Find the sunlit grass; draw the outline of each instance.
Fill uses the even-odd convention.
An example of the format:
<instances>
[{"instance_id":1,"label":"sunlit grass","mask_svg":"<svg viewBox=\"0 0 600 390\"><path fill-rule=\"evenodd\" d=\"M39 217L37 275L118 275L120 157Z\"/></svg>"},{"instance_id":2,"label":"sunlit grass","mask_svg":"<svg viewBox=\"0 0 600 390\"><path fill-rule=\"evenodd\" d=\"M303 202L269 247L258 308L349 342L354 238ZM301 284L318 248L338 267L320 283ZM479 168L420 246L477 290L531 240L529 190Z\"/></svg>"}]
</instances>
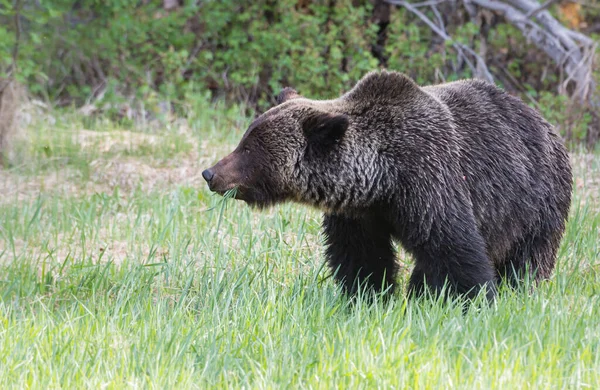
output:
<instances>
[{"instance_id":1,"label":"sunlit grass","mask_svg":"<svg viewBox=\"0 0 600 390\"><path fill-rule=\"evenodd\" d=\"M600 384L600 219L598 204L591 202L585 185L577 189L555 276L531 293L526 285L521 291L502 290L495 305L476 304L464 315L460 303L431 300L406 301L402 288L390 302L350 301L339 292L323 265L319 212L301 206L284 205L260 213L241 203L210 194L205 187L176 183L146 191L143 186L92 193L84 191L56 192L51 188L0 203L0 388L156 387L163 388L251 387L370 388L598 388ZM192 157L212 162L234 146L249 119L236 112L205 108L189 118L189 132L175 149L138 149L129 153L86 149L70 143L56 153L71 162L49 163L52 157L40 152L40 145L53 144L59 131L54 126L39 127L24 147L31 158L9 172L29 180L29 175L58 174L66 168L91 170L73 185L83 186L95 177L93 160L126 158L145 159L152 164L172 164ZM593 178L600 174L598 155L584 175ZM174 128L162 133L167 140L185 136ZM401 287L405 286L406 274L400 276ZM410 258L398 259L409 267Z\"/></svg>"}]
</instances>

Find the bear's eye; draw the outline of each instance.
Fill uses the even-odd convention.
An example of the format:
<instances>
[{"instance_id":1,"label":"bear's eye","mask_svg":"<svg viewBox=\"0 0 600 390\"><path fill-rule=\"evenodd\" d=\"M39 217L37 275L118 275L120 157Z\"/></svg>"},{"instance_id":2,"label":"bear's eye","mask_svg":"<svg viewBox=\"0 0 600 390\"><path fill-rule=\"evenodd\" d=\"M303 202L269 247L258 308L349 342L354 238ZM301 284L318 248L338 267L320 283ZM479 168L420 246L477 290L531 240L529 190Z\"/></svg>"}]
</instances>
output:
<instances>
[{"instance_id":1,"label":"bear's eye","mask_svg":"<svg viewBox=\"0 0 600 390\"><path fill-rule=\"evenodd\" d=\"M244 153L249 154L250 153L250 149L246 147L244 149Z\"/></svg>"}]
</instances>

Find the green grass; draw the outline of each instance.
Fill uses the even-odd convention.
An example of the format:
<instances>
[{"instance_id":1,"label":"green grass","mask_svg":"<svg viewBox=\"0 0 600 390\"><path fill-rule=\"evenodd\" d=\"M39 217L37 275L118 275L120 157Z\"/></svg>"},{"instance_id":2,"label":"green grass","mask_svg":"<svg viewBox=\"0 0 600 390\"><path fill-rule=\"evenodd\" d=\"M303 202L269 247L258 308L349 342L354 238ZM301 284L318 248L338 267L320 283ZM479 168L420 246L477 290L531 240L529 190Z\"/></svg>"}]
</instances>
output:
<instances>
[{"instance_id":1,"label":"green grass","mask_svg":"<svg viewBox=\"0 0 600 390\"><path fill-rule=\"evenodd\" d=\"M245 205L211 195L199 182L183 180L149 187L150 177L128 186L113 185L99 176L118 162L134 160L156 169L174 169L193 160L209 164L234 146L249 120L238 111L195 106L186 133L173 124L160 131L163 143L149 147L135 143L124 149L84 148L70 137L83 127L79 119L65 116L64 122L36 127L19 151L20 159L2 177L23 189L0 201L0 388L143 388L272 387L345 388L600 388L600 218L597 198L600 156L590 157L576 169L579 180L570 219L554 277L534 291L501 291L495 306L475 305L464 316L458 303L443 304L431 299L407 301L401 291L390 302L349 301L339 292L323 265L319 213L301 206L283 205L261 213L249 210ZM401 253L399 261L407 269L411 260ZM118 133L119 127L108 123L108 131ZM52 156L44 155L44 146L52 147ZM404 288L408 269L399 278ZM98 165L98 161L110 161L113 165ZM41 179L50 184L34 187Z\"/></svg>"}]
</instances>

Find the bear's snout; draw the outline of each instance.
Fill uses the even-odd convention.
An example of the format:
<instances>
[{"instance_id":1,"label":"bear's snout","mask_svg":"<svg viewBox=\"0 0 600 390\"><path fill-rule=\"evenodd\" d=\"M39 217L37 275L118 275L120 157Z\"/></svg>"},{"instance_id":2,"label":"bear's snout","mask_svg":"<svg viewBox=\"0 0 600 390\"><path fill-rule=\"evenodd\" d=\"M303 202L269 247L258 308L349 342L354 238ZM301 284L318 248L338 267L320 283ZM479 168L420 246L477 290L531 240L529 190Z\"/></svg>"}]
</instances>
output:
<instances>
[{"instance_id":1,"label":"bear's snout","mask_svg":"<svg viewBox=\"0 0 600 390\"><path fill-rule=\"evenodd\" d=\"M202 176L207 183L210 184L211 181L214 176L214 172L211 168L207 169L202 172Z\"/></svg>"},{"instance_id":2,"label":"bear's snout","mask_svg":"<svg viewBox=\"0 0 600 390\"><path fill-rule=\"evenodd\" d=\"M242 179L244 176L242 171L243 163L237 153L233 153L218 162L213 166L203 171L202 176L207 183L211 191L223 194L227 191L244 184Z\"/></svg>"}]
</instances>

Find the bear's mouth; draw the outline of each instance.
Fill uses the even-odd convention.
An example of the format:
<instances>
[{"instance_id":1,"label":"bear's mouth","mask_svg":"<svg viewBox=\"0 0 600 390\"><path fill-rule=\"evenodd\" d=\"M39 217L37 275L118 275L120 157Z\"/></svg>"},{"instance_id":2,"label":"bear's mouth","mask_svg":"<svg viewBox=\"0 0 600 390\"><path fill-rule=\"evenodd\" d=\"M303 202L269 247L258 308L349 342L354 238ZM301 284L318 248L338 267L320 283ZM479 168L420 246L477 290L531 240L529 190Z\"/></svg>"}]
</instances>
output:
<instances>
[{"instance_id":1,"label":"bear's mouth","mask_svg":"<svg viewBox=\"0 0 600 390\"><path fill-rule=\"evenodd\" d=\"M234 198L232 199L247 201L248 199L248 191L239 186L233 186L226 189L211 189L211 191L220 195L227 198Z\"/></svg>"},{"instance_id":2,"label":"bear's mouth","mask_svg":"<svg viewBox=\"0 0 600 390\"><path fill-rule=\"evenodd\" d=\"M263 209L275 204L278 203L275 197L271 194L253 186L252 187L240 185L216 186L218 185L209 186L209 190L228 199L230 198L243 201L249 206L254 208Z\"/></svg>"},{"instance_id":3,"label":"bear's mouth","mask_svg":"<svg viewBox=\"0 0 600 390\"><path fill-rule=\"evenodd\" d=\"M276 202L271 202L266 199L259 193L247 188L243 188L238 187L227 190L218 190L212 191L226 198L232 198L238 200L244 201L247 205L253 208L262 209L266 208L275 203Z\"/></svg>"}]
</instances>

